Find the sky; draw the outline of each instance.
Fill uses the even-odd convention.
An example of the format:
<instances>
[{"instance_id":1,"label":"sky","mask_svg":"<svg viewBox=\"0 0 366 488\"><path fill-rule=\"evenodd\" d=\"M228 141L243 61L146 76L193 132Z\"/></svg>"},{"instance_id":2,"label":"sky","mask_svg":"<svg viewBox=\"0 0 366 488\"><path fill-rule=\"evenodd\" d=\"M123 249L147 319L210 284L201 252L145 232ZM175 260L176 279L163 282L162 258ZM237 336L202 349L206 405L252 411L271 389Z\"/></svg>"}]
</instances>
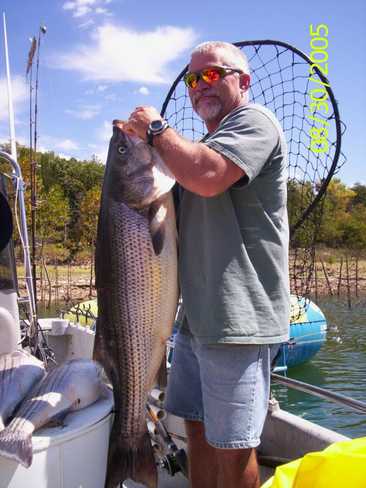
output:
<instances>
[{"instance_id":1,"label":"sky","mask_svg":"<svg viewBox=\"0 0 366 488\"><path fill-rule=\"evenodd\" d=\"M89 159L94 154L104 161L111 132L111 121L116 118L125 119L137 105L152 105L160 110L172 82L188 62L191 49L200 42L210 40L239 41L257 39L274 39L287 42L309 54L309 24L327 24L329 31L329 80L338 103L341 117L347 128L343 141L342 149L348 160L338 175L348 186L357 182L366 183L366 2L359 0L336 2L332 0L297 2L289 0L247 2L236 0L187 1L103 0L1 0L0 10L6 13L11 74L13 85L17 141L29 145L29 80L25 75L31 36L38 36L40 24L48 28L41 39L39 77L38 112L38 149L51 150L63 156ZM0 141L6 141L9 137L4 51L1 45L0 54Z\"/></svg>"}]
</instances>

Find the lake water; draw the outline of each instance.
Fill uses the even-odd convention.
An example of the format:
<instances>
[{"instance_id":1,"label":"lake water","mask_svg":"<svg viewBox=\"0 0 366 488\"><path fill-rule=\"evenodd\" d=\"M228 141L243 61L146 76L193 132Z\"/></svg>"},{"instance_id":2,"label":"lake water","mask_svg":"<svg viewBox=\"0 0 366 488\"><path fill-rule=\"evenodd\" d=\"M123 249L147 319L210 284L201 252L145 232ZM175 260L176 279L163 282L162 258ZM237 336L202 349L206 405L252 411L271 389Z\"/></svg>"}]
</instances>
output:
<instances>
[{"instance_id":1,"label":"lake water","mask_svg":"<svg viewBox=\"0 0 366 488\"><path fill-rule=\"evenodd\" d=\"M316 302L327 318L328 327L327 342L310 362L296 368L289 369L287 376L337 392L357 399L366 402L366 300L360 301L349 310L346 304L337 299L327 298ZM355 437L366 436L366 415L334 403L279 385L274 385L273 389L275 396L283 409L326 427L330 428L346 436Z\"/></svg>"},{"instance_id":2,"label":"lake water","mask_svg":"<svg viewBox=\"0 0 366 488\"><path fill-rule=\"evenodd\" d=\"M328 330L326 343L316 355L313 360L299 367L289 369L287 376L337 392L366 402L366 300L360 301L349 310L347 304L337 299L326 298L316 302L327 318ZM282 408L302 417L351 437L366 436L366 414L362 414L347 408L280 385L273 385L273 391ZM66 308L61 304L51 310L44 310L41 306L40 315L47 316L57 316L59 310Z\"/></svg>"}]
</instances>

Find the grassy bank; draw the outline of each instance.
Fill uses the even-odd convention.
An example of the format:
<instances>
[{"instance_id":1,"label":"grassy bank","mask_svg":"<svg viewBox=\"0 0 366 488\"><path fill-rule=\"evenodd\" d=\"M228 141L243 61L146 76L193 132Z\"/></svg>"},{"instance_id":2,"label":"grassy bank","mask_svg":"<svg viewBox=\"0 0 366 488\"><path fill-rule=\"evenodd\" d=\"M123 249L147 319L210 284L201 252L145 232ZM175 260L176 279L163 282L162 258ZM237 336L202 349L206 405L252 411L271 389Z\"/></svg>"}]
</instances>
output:
<instances>
[{"instance_id":1,"label":"grassy bank","mask_svg":"<svg viewBox=\"0 0 366 488\"><path fill-rule=\"evenodd\" d=\"M49 264L41 267L37 267L37 299L43 303L64 302L74 303L96 297L96 292L94 286L94 275L90 265L55 265ZM17 270L19 287L21 295L25 293L25 272L23 266L18 266Z\"/></svg>"},{"instance_id":2,"label":"grassy bank","mask_svg":"<svg viewBox=\"0 0 366 488\"><path fill-rule=\"evenodd\" d=\"M315 299L320 296L334 295L345 299L366 296L366 257L352 255L341 249L317 249L315 257L315 263L313 267L310 261L306 262L307 255L299 258L295 265L290 266L290 273L293 290L297 289L299 293L303 293L305 289L309 291L311 297ZM70 303L75 303L95 297L96 293L94 286L94 272L89 264L61 265L48 264L37 268L37 299L45 303L63 302ZM24 272L23 265L17 268L20 291L23 295L25 291ZM295 275L297 284L295 288Z\"/></svg>"}]
</instances>

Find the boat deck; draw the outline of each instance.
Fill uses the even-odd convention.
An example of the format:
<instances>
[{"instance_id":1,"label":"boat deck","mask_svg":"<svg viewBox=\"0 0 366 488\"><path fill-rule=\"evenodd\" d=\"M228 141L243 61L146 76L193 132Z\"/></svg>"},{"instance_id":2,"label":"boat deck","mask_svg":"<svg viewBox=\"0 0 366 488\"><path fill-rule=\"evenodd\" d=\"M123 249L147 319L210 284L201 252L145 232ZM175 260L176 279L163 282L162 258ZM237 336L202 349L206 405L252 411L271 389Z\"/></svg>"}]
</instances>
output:
<instances>
[{"instance_id":1,"label":"boat deck","mask_svg":"<svg viewBox=\"0 0 366 488\"><path fill-rule=\"evenodd\" d=\"M180 473L178 473L173 477L169 475L166 471L159 469L159 479L158 488L188 488L189 486L188 480ZM273 475L274 469L263 466L260 466L261 483L263 483ZM129 480L124 482L121 486L124 488L147 488L143 485Z\"/></svg>"}]
</instances>

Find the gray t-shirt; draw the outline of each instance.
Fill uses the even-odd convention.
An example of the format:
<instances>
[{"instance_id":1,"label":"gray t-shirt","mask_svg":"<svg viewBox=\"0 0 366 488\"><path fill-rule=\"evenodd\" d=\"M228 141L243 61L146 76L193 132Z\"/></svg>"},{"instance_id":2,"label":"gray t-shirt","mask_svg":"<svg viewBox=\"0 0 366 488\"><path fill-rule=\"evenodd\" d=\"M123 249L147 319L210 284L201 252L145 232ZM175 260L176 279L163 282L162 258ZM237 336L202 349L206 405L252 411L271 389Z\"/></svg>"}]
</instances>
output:
<instances>
[{"instance_id":1,"label":"gray t-shirt","mask_svg":"<svg viewBox=\"0 0 366 488\"><path fill-rule=\"evenodd\" d=\"M203 343L246 343L251 344L278 343L288 339L289 323L288 233L287 200L287 148L282 130L276 118L267 108L254 104L249 104L235 109L224 118L216 130L204 138L203 142L245 170L246 177L221 194L208 198L184 190L180 208L179 265L181 286L185 315L182 331L191 332Z\"/></svg>"}]
</instances>

